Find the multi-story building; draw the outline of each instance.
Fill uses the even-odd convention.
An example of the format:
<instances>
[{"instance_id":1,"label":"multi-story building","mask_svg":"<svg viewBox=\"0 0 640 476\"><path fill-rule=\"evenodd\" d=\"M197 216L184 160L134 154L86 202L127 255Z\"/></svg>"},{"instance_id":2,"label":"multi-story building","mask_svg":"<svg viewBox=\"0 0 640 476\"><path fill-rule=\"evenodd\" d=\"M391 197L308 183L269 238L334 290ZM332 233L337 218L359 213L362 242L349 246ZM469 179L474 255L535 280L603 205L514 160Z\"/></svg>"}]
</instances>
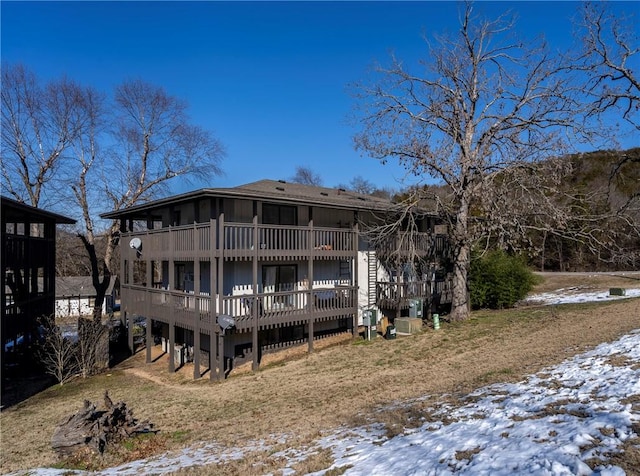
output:
<instances>
[{"instance_id":1,"label":"multi-story building","mask_svg":"<svg viewBox=\"0 0 640 476\"><path fill-rule=\"evenodd\" d=\"M194 361L194 379L201 376L201 365L208 365L211 378L223 379L237 357L252 353L254 370L258 368L262 349L294 342L308 342L309 351L313 350L314 339L339 332L357 333L364 312L374 311L375 315L389 314L392 319L408 306L411 298L432 299L434 285L415 275L407 280L400 261L379 258L406 254L405 245L391 246L395 239L377 240L374 248L363 229L394 213L392 204L387 200L338 189L316 187L278 181L264 180L233 188L205 189L163 199L104 214L103 218L121 220L121 313L129 328L129 346L133 350L134 322L146 321L146 343L151 343L154 328L169 355L169 368L172 372L186 356ZM422 231L417 234L419 255L432 258L443 251L443 239L437 240L433 232L437 217L426 215L420 220ZM147 345L147 361L151 361L151 345ZM384 264L399 263L394 270ZM441 296L442 285L440 281L436 286Z\"/></svg>"},{"instance_id":2,"label":"multi-story building","mask_svg":"<svg viewBox=\"0 0 640 476\"><path fill-rule=\"evenodd\" d=\"M1 197L2 244L2 287L2 357L3 367L19 363L24 356L24 352L37 336L38 318L53 315L55 299L56 224L73 224L76 220L30 206L5 197Z\"/></svg>"}]
</instances>

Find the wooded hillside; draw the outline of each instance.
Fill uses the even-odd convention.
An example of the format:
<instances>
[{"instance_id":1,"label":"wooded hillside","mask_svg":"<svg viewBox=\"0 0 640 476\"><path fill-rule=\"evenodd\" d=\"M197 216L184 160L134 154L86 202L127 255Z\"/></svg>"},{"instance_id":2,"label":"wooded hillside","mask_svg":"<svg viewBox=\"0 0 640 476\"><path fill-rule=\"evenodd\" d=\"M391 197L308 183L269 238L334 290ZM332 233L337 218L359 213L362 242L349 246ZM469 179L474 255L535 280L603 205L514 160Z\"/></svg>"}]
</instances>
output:
<instances>
[{"instance_id":1,"label":"wooded hillside","mask_svg":"<svg viewBox=\"0 0 640 476\"><path fill-rule=\"evenodd\" d=\"M531 264L542 270L569 271L600 271L618 269L637 269L640 264L640 237L637 230L640 225L640 147L623 151L600 151L571 155L565 159L569 164L568 171L561 182L558 195L552 199L566 211L573 214L566 221L566 229L555 232L541 232L529 234L540 252L530 256Z\"/></svg>"},{"instance_id":2,"label":"wooded hillside","mask_svg":"<svg viewBox=\"0 0 640 476\"><path fill-rule=\"evenodd\" d=\"M543 271L600 271L640 269L640 147L624 151L597 151L556 158L534 165L503 170L493 176L480 199L472 204L471 211L474 217L474 231L476 246L479 251L498 248L526 256L531 267ZM453 194L446 185L436 184L402 191L393 198L399 202L410 202L418 197L423 208L440 214L446 222L450 210L455 207Z\"/></svg>"}]
</instances>

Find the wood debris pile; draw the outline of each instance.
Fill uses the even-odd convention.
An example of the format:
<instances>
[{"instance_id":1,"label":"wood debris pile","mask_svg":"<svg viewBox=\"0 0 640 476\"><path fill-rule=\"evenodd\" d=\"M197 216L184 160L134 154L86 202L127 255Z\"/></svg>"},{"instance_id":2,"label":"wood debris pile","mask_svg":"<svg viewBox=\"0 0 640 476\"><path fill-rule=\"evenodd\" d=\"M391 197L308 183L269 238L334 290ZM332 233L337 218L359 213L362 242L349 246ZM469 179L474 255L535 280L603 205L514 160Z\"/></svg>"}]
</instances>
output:
<instances>
[{"instance_id":1,"label":"wood debris pile","mask_svg":"<svg viewBox=\"0 0 640 476\"><path fill-rule=\"evenodd\" d=\"M88 449L102 454L109 444L142 433L157 432L153 428L153 424L146 421L140 422L134 417L131 409L127 408L126 403L122 402L113 403L106 390L104 397L105 410L98 410L96 404L85 400L82 408L76 413L70 416L55 429L51 442L53 448L60 457L67 457Z\"/></svg>"}]
</instances>

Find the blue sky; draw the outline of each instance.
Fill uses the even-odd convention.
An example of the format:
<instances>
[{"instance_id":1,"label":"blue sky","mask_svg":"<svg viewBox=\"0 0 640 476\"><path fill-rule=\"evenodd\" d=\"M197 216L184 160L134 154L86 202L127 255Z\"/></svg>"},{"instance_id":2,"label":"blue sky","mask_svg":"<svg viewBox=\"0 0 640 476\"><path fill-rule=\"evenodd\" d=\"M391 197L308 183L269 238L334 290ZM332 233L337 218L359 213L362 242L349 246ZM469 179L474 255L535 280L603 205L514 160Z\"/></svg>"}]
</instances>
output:
<instances>
[{"instance_id":1,"label":"blue sky","mask_svg":"<svg viewBox=\"0 0 640 476\"><path fill-rule=\"evenodd\" d=\"M44 80L65 76L107 92L126 79L139 78L164 87L169 93L187 100L192 121L214 133L226 147L228 155L221 165L225 175L207 183L197 183L187 188L234 186L263 178L288 179L295 173L296 165L306 166L320 174L326 187L348 182L357 174L381 187L397 188L405 172L391 160L386 166L355 151L351 142L355 129L346 121L354 103L347 86L366 77L374 61L386 62L391 51L411 64L426 50L422 36L457 29L459 3L452 2L18 2L1 1L1 52L3 61L24 63ZM573 42L571 20L579 4L575 2L477 2L476 7L493 15L511 8L520 18L518 25L523 36L544 34L554 47L562 48ZM638 12L638 3L622 2L614 4L617 9ZM185 187L175 183L173 191L186 191Z\"/></svg>"}]
</instances>

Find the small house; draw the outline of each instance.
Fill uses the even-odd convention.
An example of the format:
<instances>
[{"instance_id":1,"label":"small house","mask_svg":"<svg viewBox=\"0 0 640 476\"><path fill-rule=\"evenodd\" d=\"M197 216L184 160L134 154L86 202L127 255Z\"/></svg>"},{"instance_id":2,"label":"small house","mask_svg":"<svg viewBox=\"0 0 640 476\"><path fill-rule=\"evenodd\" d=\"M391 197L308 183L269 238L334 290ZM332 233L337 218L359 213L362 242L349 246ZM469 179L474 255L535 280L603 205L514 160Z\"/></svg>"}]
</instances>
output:
<instances>
[{"instance_id":1,"label":"small house","mask_svg":"<svg viewBox=\"0 0 640 476\"><path fill-rule=\"evenodd\" d=\"M91 276L64 276L56 278L55 318L72 317L79 317L92 316L94 308L96 293ZM112 276L105 293L105 297L102 308L102 315L112 315L116 302L118 277Z\"/></svg>"}]
</instances>

